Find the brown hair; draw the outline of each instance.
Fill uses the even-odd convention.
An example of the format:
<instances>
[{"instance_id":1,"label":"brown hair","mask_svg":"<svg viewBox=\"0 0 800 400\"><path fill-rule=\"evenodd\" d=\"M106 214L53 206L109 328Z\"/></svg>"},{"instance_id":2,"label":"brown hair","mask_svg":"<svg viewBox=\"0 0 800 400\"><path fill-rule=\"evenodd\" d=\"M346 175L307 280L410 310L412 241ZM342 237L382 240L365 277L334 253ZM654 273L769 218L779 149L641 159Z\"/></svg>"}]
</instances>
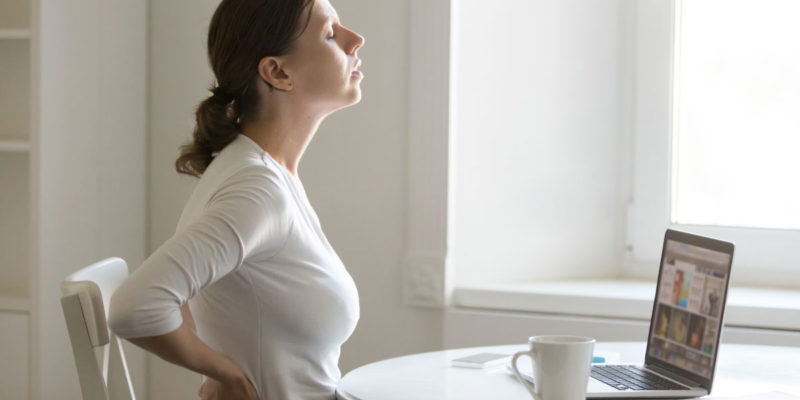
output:
<instances>
[{"instance_id":1,"label":"brown hair","mask_svg":"<svg viewBox=\"0 0 800 400\"><path fill-rule=\"evenodd\" d=\"M213 94L198 104L196 111L196 124L193 134L193 140L180 148L180 154L175 163L177 172L197 177L201 176L218 152L235 139L241 130L242 123L253 117L258 108L258 91L251 87L258 78L257 67L260 60L268 56L279 56L290 52L295 41L307 27L310 20L312 0L223 0L217 8L210 22L207 45L210 65L216 78L216 84L209 89ZM299 30L299 21L305 9L309 11L303 26Z\"/></svg>"}]
</instances>

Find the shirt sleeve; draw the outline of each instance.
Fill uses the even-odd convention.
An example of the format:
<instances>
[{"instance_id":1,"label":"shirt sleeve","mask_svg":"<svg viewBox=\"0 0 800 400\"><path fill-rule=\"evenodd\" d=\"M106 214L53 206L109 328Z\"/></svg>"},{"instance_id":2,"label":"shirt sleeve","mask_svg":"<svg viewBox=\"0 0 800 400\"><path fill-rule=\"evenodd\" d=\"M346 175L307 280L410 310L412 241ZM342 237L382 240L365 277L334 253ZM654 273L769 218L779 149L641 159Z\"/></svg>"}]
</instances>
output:
<instances>
[{"instance_id":1,"label":"shirt sleeve","mask_svg":"<svg viewBox=\"0 0 800 400\"><path fill-rule=\"evenodd\" d=\"M161 335L174 331L183 321L179 307L203 289L239 268L248 257L278 252L285 243L291 227L291 220L287 212L288 203L284 187L277 178L264 168L247 167L224 182L209 202L200 217L170 238L124 281L111 297L109 309L109 327L118 337L127 338Z\"/></svg>"}]
</instances>

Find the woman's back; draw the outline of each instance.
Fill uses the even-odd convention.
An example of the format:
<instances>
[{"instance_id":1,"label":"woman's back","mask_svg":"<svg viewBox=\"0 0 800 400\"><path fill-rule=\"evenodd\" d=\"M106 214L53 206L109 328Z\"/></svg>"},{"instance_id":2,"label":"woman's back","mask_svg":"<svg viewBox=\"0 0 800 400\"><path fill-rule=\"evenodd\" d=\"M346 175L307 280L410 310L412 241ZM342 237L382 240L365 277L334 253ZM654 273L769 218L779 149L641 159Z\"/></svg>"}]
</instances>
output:
<instances>
[{"instance_id":1,"label":"woman's back","mask_svg":"<svg viewBox=\"0 0 800 400\"><path fill-rule=\"evenodd\" d=\"M197 190L205 192L234 181L236 186L251 181L237 164L244 164L244 170L249 169L255 153L262 164L255 170L266 174L272 184L267 192L285 202L279 211L290 224L285 236L276 234L274 239L283 242L277 251L262 243L262 249L245 259L241 267L198 294L190 302L200 338L216 350L231 357L249 374L262 398L270 399L301 398L305 399L330 398L340 377L338 363L340 346L351 334L359 317L358 295L354 283L322 232L317 218L297 180L286 171L246 136L241 135L215 159L198 184ZM206 193L201 196L192 196L181 217L178 229L199 217ZM216 171L229 173L236 169L243 178L225 177Z\"/></svg>"},{"instance_id":2,"label":"woman's back","mask_svg":"<svg viewBox=\"0 0 800 400\"><path fill-rule=\"evenodd\" d=\"M198 183L183 212L175 235L153 254L141 268L154 270L152 274L136 275L146 277L129 283L125 293L170 293L143 305L146 310L138 310L141 319L116 324L115 329L127 336L148 336L162 333L172 325L166 321L159 321L158 315L166 315L176 302L182 303L188 299L200 339L216 351L233 359L250 379L262 399L332 399L340 376L338 365L340 346L351 335L359 316L358 295L353 281L326 238L299 182L246 136L240 135L214 159Z\"/></svg>"}]
</instances>

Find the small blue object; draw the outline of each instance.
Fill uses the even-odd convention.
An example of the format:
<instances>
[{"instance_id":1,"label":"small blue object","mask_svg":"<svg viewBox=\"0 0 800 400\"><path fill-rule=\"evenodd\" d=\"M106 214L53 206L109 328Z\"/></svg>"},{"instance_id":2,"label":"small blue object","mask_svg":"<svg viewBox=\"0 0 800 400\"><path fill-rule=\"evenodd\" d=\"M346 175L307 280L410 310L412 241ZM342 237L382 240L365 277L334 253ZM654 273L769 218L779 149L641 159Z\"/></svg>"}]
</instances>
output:
<instances>
[{"instance_id":1,"label":"small blue object","mask_svg":"<svg viewBox=\"0 0 800 400\"><path fill-rule=\"evenodd\" d=\"M606 360L605 357L593 356L592 361L592 363L605 363Z\"/></svg>"}]
</instances>

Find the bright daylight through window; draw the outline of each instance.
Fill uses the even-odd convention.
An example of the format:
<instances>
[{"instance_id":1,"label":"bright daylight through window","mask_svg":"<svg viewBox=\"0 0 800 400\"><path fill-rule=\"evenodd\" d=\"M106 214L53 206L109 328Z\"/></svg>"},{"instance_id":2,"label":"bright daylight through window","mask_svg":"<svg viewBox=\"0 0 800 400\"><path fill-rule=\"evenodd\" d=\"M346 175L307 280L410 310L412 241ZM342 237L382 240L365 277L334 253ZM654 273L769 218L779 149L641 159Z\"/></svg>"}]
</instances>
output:
<instances>
[{"instance_id":1,"label":"bright daylight through window","mask_svg":"<svg viewBox=\"0 0 800 400\"><path fill-rule=\"evenodd\" d=\"M800 146L800 49L797 44L800 37L800 2L793 0L703 0L680 2L676 11L676 34L671 223L681 224L790 229L800 229L800 158L797 153Z\"/></svg>"},{"instance_id":2,"label":"bright daylight through window","mask_svg":"<svg viewBox=\"0 0 800 400\"><path fill-rule=\"evenodd\" d=\"M556 313L582 313L589 305L547 300L555 296L591 296L620 302L612 317L648 318L667 228L735 243L731 280L735 302L771 309L796 309L800 277L800 159L800 70L800 0L640 0L500 1L487 8L480 0L460 0L454 3L451 66L451 104L454 115L450 131L451 201L448 220L452 222L448 252L459 306ZM759 313L760 326L777 327L776 314Z\"/></svg>"},{"instance_id":3,"label":"bright daylight through window","mask_svg":"<svg viewBox=\"0 0 800 400\"><path fill-rule=\"evenodd\" d=\"M664 232L669 227L736 243L733 284L797 286L800 281L800 206L800 111L800 0L579 0L551 2L501 1L488 8L480 0L455 1L452 68L454 123L451 129L453 180L451 259L455 267L455 286L581 279L652 279L658 270Z\"/></svg>"}]
</instances>

